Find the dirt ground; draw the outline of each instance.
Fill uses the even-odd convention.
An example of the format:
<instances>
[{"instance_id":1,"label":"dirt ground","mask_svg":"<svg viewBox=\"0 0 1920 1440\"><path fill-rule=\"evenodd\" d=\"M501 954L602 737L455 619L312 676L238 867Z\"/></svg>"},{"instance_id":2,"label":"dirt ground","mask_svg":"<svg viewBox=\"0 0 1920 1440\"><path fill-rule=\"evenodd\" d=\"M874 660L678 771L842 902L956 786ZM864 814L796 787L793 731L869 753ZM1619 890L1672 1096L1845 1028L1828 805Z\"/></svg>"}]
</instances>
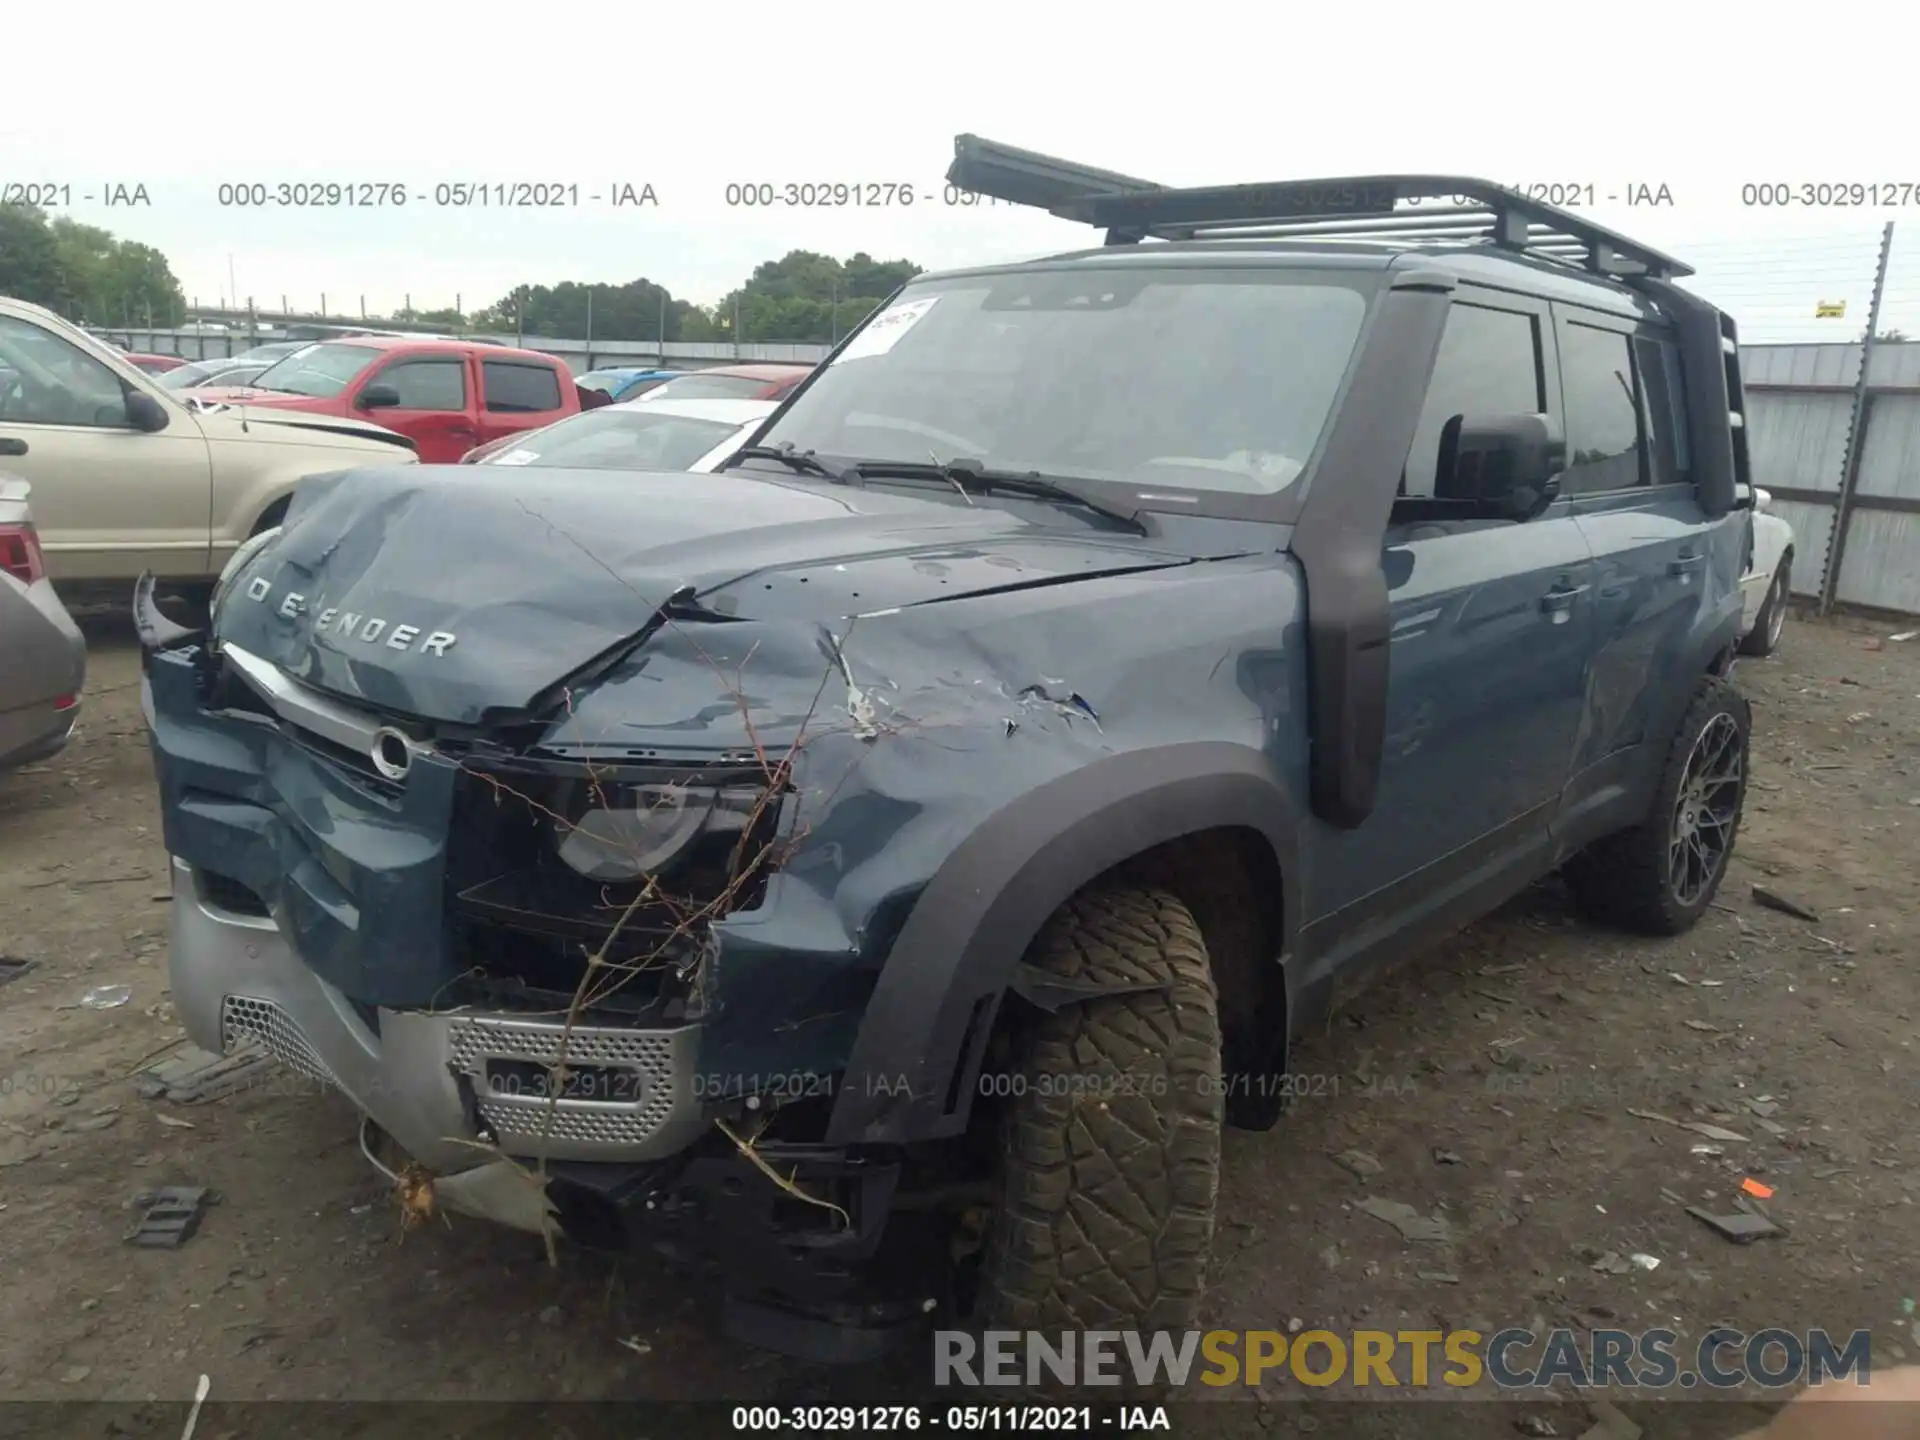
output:
<instances>
[{"instance_id":1,"label":"dirt ground","mask_svg":"<svg viewBox=\"0 0 1920 1440\"><path fill-rule=\"evenodd\" d=\"M1912 879L1920 854L1920 643L1886 640L1890 625L1792 623L1778 656L1739 668L1756 713L1755 778L1732 872L1710 917L1690 936L1657 944L1585 928L1547 886L1371 991L1297 1054L1310 1093L1271 1134L1230 1133L1208 1325L1230 1328L1497 1328L1508 1325L1873 1329L1876 1368L1920 1356L1911 1298L1920 1291L1920 1101L1912 1048L1920 975L1905 963L1917 927ZM401 1236L394 1199L358 1153L350 1107L294 1079L193 1108L141 1098L129 1077L178 1036L167 998L164 857L139 707L135 648L123 617L88 620L93 649L83 733L57 760L0 779L0 953L38 962L0 997L0 1400L165 1402L171 1434L201 1373L226 1401L623 1398L779 1401L908 1393L926 1367L924 1352L856 1373L823 1371L732 1346L717 1333L712 1296L639 1258L616 1263L568 1252L550 1268L538 1242L458 1219ZM1256 1433L1440 1435L1435 1406L1297 1405L1303 1392L1277 1381L1232 1411ZM180 1250L139 1250L121 1243L135 1193L171 1183L214 1186L223 1199ZM1789 1235L1737 1248L1687 1216L1679 1200L1726 1209L1746 1176L1776 1188L1769 1209ZM1754 1420L1731 1405L1624 1405L1654 1435L1727 1436ZM1354 1205L1368 1195L1403 1201L1450 1222L1451 1243L1413 1245ZM1722 1124L1748 1138L1700 1155L1701 1136L1628 1111ZM1812 923L1755 904L1757 882L1817 912ZM102 1011L79 1006L84 992L128 984L131 1003ZM1612 1273L1594 1260L1640 1252L1660 1258L1657 1270ZM1474 1405L1471 1434L1528 1433ZM1560 1410L1556 1434L1579 1435L1588 1423L1579 1403ZM1357 1149L1379 1164L1363 1179L1334 1159ZM95 1433L128 1433L133 1406ZM202 1424L203 1437L260 1431Z\"/></svg>"}]
</instances>

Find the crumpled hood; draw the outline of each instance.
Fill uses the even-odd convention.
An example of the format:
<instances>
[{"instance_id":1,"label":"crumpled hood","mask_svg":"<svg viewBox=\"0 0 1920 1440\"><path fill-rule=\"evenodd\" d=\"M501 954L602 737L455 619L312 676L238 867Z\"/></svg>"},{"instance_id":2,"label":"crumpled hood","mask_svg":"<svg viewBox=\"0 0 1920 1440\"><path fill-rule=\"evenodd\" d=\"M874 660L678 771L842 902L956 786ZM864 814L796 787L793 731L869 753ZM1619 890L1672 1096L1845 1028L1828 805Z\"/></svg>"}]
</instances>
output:
<instances>
[{"instance_id":1,"label":"crumpled hood","mask_svg":"<svg viewBox=\"0 0 1920 1440\"><path fill-rule=\"evenodd\" d=\"M747 477L480 466L408 467L315 476L300 487L281 536L234 577L216 619L217 634L316 688L423 719L469 724L526 708L554 685L643 633L672 596L681 611L719 622L729 618L813 622L1007 588L1186 563L1194 557L1119 530L1078 510L961 502L894 489L840 487Z\"/></svg>"}]
</instances>

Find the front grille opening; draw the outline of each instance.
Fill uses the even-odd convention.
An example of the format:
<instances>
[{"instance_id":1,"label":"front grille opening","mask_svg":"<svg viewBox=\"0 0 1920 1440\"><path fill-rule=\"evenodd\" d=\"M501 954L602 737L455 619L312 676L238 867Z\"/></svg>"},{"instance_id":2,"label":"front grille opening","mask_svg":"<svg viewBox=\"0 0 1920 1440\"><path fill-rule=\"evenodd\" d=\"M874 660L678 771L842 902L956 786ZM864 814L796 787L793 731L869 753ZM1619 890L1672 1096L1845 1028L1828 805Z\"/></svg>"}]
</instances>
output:
<instances>
[{"instance_id":1,"label":"front grille opening","mask_svg":"<svg viewBox=\"0 0 1920 1440\"><path fill-rule=\"evenodd\" d=\"M264 899L248 885L229 876L205 869L196 869L195 874L197 893L204 904L232 914L264 918L271 913Z\"/></svg>"},{"instance_id":2,"label":"front grille opening","mask_svg":"<svg viewBox=\"0 0 1920 1440\"><path fill-rule=\"evenodd\" d=\"M453 951L464 968L542 991L573 994L587 973L589 956L606 947L606 958L625 972L610 978L625 1004L647 1003L671 987L670 978L692 967L710 922L760 903L778 840L780 806L759 769L714 767L705 770L492 760L463 767L456 786L446 860ZM562 847L589 809L620 809L643 786L682 786L689 792L719 790L733 797L702 823L709 827L677 846L652 879L589 875L562 857Z\"/></svg>"}]
</instances>

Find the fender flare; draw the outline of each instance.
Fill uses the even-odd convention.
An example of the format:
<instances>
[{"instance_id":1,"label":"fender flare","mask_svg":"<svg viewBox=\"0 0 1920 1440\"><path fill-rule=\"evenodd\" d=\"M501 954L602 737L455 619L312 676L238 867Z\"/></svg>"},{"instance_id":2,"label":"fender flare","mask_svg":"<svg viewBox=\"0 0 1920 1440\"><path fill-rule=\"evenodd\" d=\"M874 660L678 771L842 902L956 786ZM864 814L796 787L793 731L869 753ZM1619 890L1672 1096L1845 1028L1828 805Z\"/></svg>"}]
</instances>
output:
<instances>
[{"instance_id":1,"label":"fender flare","mask_svg":"<svg viewBox=\"0 0 1920 1440\"><path fill-rule=\"evenodd\" d=\"M1241 826L1262 835L1272 848L1282 878L1284 926L1280 954L1289 953L1297 915L1299 810L1272 761L1260 751L1232 742L1196 742L1127 752L1072 771L1023 795L992 815L956 847L918 897L889 955L863 1017L828 1125L826 1142L842 1145L933 1139L963 1132L971 1109L972 1081L998 1008L1033 938L1059 906L1094 878L1157 845L1206 830Z\"/></svg>"}]
</instances>

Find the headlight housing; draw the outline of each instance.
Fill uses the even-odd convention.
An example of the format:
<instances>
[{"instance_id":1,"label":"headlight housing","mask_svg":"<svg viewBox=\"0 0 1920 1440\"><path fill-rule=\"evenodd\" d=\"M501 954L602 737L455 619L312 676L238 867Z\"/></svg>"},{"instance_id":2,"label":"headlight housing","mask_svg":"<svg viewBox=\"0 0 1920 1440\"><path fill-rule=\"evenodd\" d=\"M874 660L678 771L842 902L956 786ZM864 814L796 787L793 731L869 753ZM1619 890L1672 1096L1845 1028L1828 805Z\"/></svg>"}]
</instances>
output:
<instances>
[{"instance_id":1,"label":"headlight housing","mask_svg":"<svg viewBox=\"0 0 1920 1440\"><path fill-rule=\"evenodd\" d=\"M592 805L575 823L555 825L558 857L572 870L590 880L607 883L629 883L669 868L706 836L745 834L766 798L764 788L748 786L699 786L675 783L613 785L596 798L605 803Z\"/></svg>"},{"instance_id":2,"label":"headlight housing","mask_svg":"<svg viewBox=\"0 0 1920 1440\"><path fill-rule=\"evenodd\" d=\"M250 562L280 534L281 526L274 526L258 533L241 544L227 563L217 579L210 598L208 612L211 617L217 617L223 599L233 581Z\"/></svg>"}]
</instances>

